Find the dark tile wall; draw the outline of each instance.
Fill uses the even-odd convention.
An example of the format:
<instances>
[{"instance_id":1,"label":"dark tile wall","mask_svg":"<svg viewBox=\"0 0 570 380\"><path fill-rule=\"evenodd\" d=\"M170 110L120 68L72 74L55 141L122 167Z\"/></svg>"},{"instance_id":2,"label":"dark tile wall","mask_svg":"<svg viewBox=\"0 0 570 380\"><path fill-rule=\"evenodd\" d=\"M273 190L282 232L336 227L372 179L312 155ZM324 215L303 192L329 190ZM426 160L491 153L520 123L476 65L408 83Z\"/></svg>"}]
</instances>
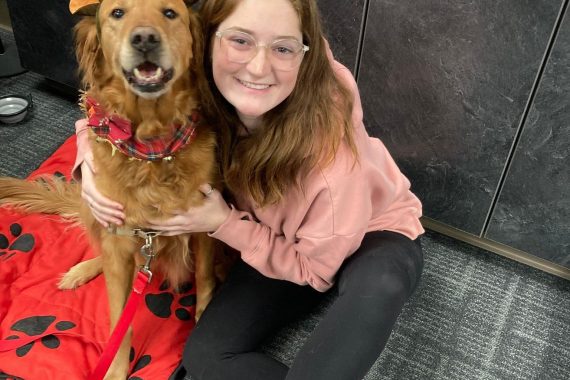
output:
<instances>
[{"instance_id":1,"label":"dark tile wall","mask_svg":"<svg viewBox=\"0 0 570 380\"><path fill-rule=\"evenodd\" d=\"M383 140L404 172L411 180L414 192L423 200L425 216L475 235L481 235L517 132L563 0L456 0L452 1L374 0L318 0L327 36L336 58L357 75L369 132ZM568 160L570 143L568 121L570 113L566 99L569 89L570 27L569 20L564 23L533 104L511 167L486 237L570 267L570 198L566 195L570 172L562 165ZM57 82L77 87L71 30L76 20L68 12L68 1L45 0L39 8L35 0L7 0L17 43L24 66ZM364 39L360 40L363 24L365 28Z\"/></svg>"},{"instance_id":2,"label":"dark tile wall","mask_svg":"<svg viewBox=\"0 0 570 380\"><path fill-rule=\"evenodd\" d=\"M361 27L364 10L365 0L318 0L319 10L320 8L323 23L330 46L336 59L350 69L354 74L357 61L357 56L361 31Z\"/></svg>"},{"instance_id":3,"label":"dark tile wall","mask_svg":"<svg viewBox=\"0 0 570 380\"><path fill-rule=\"evenodd\" d=\"M361 91L367 126L370 132L383 140L404 172L411 180L414 192L422 199L426 216L476 235L481 233L518 127L562 3L562 0L457 0L453 1L377 0L369 4L358 83Z\"/></svg>"},{"instance_id":4,"label":"dark tile wall","mask_svg":"<svg viewBox=\"0 0 570 380\"><path fill-rule=\"evenodd\" d=\"M502 191L486 237L533 254L559 264L570 268L570 76L570 15L567 11L541 80L538 90L527 119Z\"/></svg>"},{"instance_id":5,"label":"dark tile wall","mask_svg":"<svg viewBox=\"0 0 570 380\"><path fill-rule=\"evenodd\" d=\"M68 1L54 0L43 0L39 8L37 0L7 0L15 36L22 60L22 65L29 70L39 73L57 82L73 87L79 85L76 73L77 67L74 59L72 29L78 18L69 14L68 7ZM336 58L354 73L356 64L360 33L365 0L320 0L318 2L327 36Z\"/></svg>"},{"instance_id":6,"label":"dark tile wall","mask_svg":"<svg viewBox=\"0 0 570 380\"><path fill-rule=\"evenodd\" d=\"M77 67L74 54L73 45L72 28L76 21L69 12L68 7L69 2L60 0L43 0L39 2L35 0L7 0L14 35L19 52L22 66L29 70L43 75L53 81L73 87L78 85L77 72Z\"/></svg>"}]
</instances>

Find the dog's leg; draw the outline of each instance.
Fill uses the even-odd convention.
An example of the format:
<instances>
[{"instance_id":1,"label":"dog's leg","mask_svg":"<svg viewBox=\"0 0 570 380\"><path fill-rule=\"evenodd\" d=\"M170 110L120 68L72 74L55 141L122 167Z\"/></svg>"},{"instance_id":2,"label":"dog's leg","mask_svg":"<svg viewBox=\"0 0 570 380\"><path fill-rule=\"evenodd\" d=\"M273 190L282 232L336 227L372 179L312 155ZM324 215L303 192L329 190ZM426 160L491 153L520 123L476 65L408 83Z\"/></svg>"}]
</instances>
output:
<instances>
[{"instance_id":1,"label":"dog's leg","mask_svg":"<svg viewBox=\"0 0 570 380\"><path fill-rule=\"evenodd\" d=\"M198 321L204 310L213 297L216 285L216 280L214 264L215 264L215 251L214 253L215 244L214 240L205 234L194 234L191 238L192 251L195 259L195 270L196 294L197 300L195 320Z\"/></svg>"},{"instance_id":2,"label":"dog's leg","mask_svg":"<svg viewBox=\"0 0 570 380\"><path fill-rule=\"evenodd\" d=\"M111 332L115 328L124 308L132 286L135 267L134 258L136 254L136 244L134 240L113 235L107 235L103 237L102 248L102 263L109 301L110 311ZM129 363L129 354L131 345L132 327L129 328L112 363L104 379L107 380L124 380L128 377Z\"/></svg>"},{"instance_id":3,"label":"dog's leg","mask_svg":"<svg viewBox=\"0 0 570 380\"><path fill-rule=\"evenodd\" d=\"M58 288L62 290L69 290L78 288L97 276L102 273L102 259L100 255L96 257L79 263L74 266L67 272L63 275L58 284Z\"/></svg>"}]
</instances>

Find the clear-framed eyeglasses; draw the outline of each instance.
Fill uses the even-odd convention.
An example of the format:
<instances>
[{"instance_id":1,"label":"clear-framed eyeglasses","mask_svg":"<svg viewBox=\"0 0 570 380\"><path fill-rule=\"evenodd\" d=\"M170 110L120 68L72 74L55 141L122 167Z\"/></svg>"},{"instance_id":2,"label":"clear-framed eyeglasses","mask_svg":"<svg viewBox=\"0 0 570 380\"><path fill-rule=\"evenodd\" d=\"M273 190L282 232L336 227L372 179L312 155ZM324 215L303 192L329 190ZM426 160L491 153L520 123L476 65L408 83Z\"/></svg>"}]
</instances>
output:
<instances>
[{"instance_id":1,"label":"clear-framed eyeglasses","mask_svg":"<svg viewBox=\"0 0 570 380\"><path fill-rule=\"evenodd\" d=\"M293 70L299 66L305 53L310 48L293 38L278 39L268 44L259 44L254 37L245 32L233 29L227 29L222 31L216 31L215 35L220 41L221 50L225 53L229 61L242 64L250 62L258 53L260 48L267 49L267 56L274 68L281 71L289 71Z\"/></svg>"}]
</instances>

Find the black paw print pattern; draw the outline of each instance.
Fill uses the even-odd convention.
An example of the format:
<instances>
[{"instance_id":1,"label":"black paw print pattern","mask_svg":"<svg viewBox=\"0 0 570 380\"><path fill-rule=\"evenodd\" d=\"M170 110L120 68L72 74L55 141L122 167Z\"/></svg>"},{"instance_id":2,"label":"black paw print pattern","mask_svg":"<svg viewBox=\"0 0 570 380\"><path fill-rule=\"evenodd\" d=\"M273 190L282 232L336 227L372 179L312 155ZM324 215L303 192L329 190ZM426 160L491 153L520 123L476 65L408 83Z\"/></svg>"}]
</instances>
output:
<instances>
[{"instance_id":1,"label":"black paw print pattern","mask_svg":"<svg viewBox=\"0 0 570 380\"><path fill-rule=\"evenodd\" d=\"M56 180L73 183L77 182L72 178L68 180L66 176L62 173L58 171L56 171L56 172L52 174L52 177L44 176L40 176L34 180L40 182L43 184L47 184L48 181L52 180ZM1 377L0 380L2 380Z\"/></svg>"},{"instance_id":2,"label":"black paw print pattern","mask_svg":"<svg viewBox=\"0 0 570 380\"><path fill-rule=\"evenodd\" d=\"M149 310L156 316L160 318L169 318L172 314L173 304L177 304L174 311L175 316L180 320L184 321L191 320L193 316L189 308L196 304L196 298L195 294L183 295L192 289L193 284L189 282L183 284L177 289L173 289L172 292L166 291L171 287L166 280L160 285L159 289L162 293L152 294L147 294L145 297L145 302Z\"/></svg>"},{"instance_id":3,"label":"black paw print pattern","mask_svg":"<svg viewBox=\"0 0 570 380\"><path fill-rule=\"evenodd\" d=\"M14 223L9 226L10 234L10 238L0 232L0 260L5 261L9 259L18 253L28 253L35 247L35 240L33 235L28 233L22 234L22 226L18 223Z\"/></svg>"},{"instance_id":4,"label":"black paw print pattern","mask_svg":"<svg viewBox=\"0 0 570 380\"><path fill-rule=\"evenodd\" d=\"M53 173L54 177L64 180L67 180L66 176L62 173L58 171L57 170L54 174Z\"/></svg>"},{"instance_id":5,"label":"black paw print pattern","mask_svg":"<svg viewBox=\"0 0 570 380\"><path fill-rule=\"evenodd\" d=\"M151 355L142 355L138 360L132 370L132 373L135 373L146 367L151 363L152 359ZM135 357L135 353L134 348L131 347L130 353L130 357L129 359L132 363ZM132 376L127 379L130 380L144 380L143 378L136 376Z\"/></svg>"},{"instance_id":6,"label":"black paw print pattern","mask_svg":"<svg viewBox=\"0 0 570 380\"><path fill-rule=\"evenodd\" d=\"M8 374L2 371L0 371L0 380L24 380L24 379L19 377Z\"/></svg>"},{"instance_id":7,"label":"black paw print pattern","mask_svg":"<svg viewBox=\"0 0 570 380\"><path fill-rule=\"evenodd\" d=\"M54 316L32 316L18 321L11 326L11 330L16 332L23 333L29 336L39 336L46 332L48 329L57 318ZM52 334L41 337L40 341L44 347L51 349L56 349L60 346L60 342L59 338ZM65 331L76 327L75 323L68 321L59 321L54 326L57 331ZM16 352L17 357L22 357L29 353L36 342L35 341L18 348ZM18 339L22 338L18 335L12 335L5 338L9 340Z\"/></svg>"}]
</instances>

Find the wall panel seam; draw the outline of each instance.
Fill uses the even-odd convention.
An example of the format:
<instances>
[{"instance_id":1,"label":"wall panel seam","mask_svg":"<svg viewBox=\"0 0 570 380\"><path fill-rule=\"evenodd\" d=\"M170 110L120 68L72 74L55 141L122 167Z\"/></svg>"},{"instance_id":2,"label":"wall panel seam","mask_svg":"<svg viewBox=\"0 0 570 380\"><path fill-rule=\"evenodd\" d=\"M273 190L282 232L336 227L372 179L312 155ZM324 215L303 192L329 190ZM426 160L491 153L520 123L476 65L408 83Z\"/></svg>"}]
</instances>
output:
<instances>
[{"instance_id":1,"label":"wall panel seam","mask_svg":"<svg viewBox=\"0 0 570 380\"><path fill-rule=\"evenodd\" d=\"M505 165L501 174L482 228L479 237L485 237L490 226L492 218L507 178L515 156L518 144L523 133L527 118L539 88L542 77L551 55L553 47L556 41L560 27L567 13L567 7L570 0L564 0L561 6L549 39L532 87L521 117L506 160Z\"/></svg>"},{"instance_id":2,"label":"wall panel seam","mask_svg":"<svg viewBox=\"0 0 570 380\"><path fill-rule=\"evenodd\" d=\"M355 80L358 84L359 71L360 69L360 64L362 53L364 42L365 32L367 21L369 4L370 0L365 0L363 7L362 20L361 20L359 40L358 41L356 58L355 62L354 73Z\"/></svg>"}]
</instances>

